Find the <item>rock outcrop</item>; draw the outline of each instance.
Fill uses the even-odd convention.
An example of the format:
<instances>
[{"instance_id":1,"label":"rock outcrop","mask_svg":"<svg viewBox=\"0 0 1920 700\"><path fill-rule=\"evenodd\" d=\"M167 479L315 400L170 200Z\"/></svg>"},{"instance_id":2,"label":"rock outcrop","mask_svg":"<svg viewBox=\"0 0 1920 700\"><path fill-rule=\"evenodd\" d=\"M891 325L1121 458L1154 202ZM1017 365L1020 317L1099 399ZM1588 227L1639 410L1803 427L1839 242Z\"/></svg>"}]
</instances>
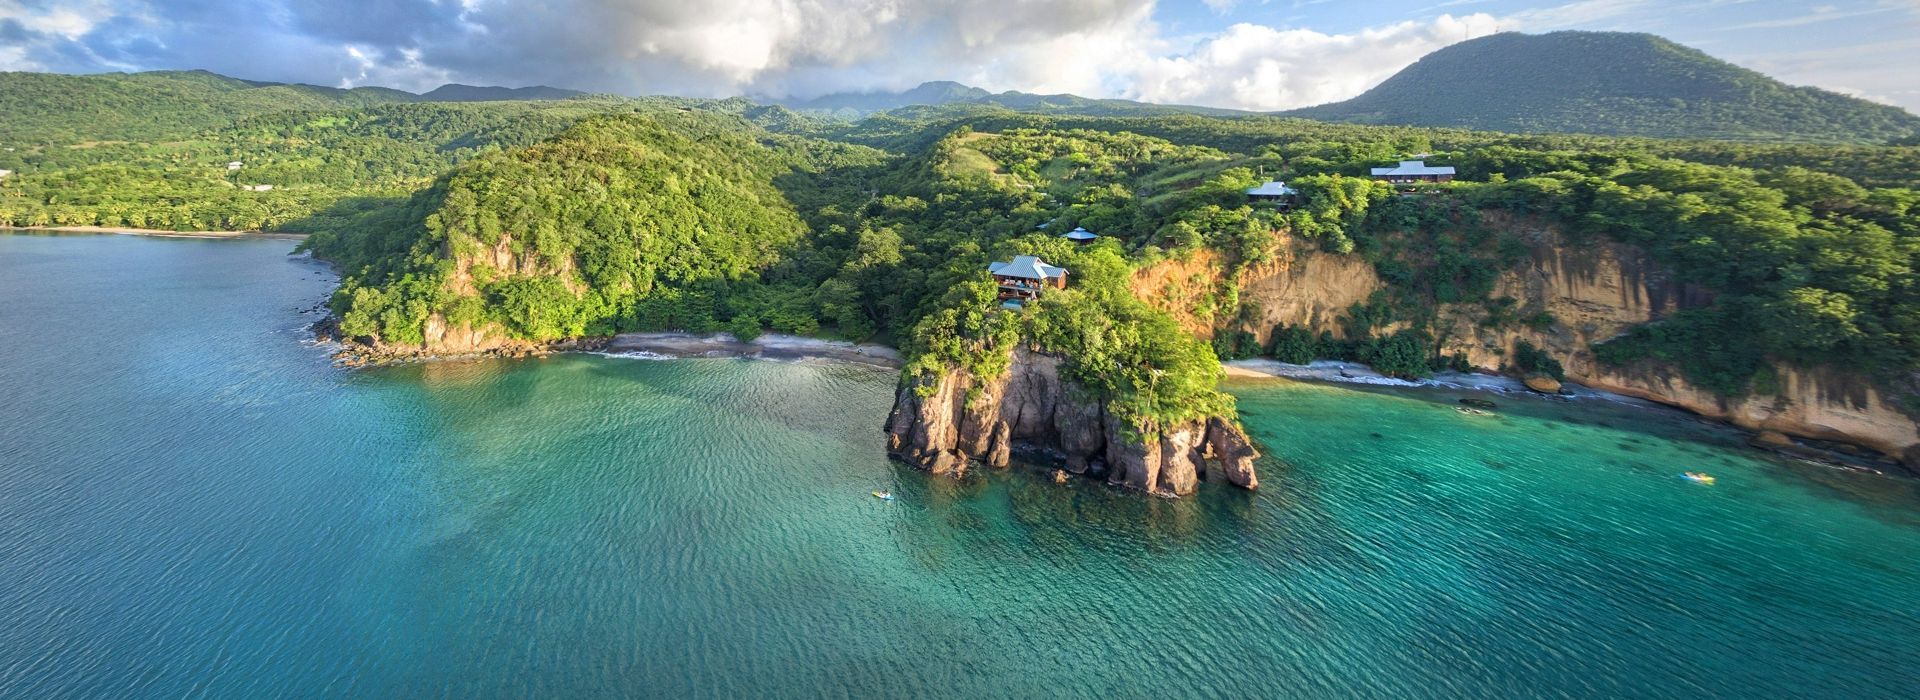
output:
<instances>
[{"instance_id":1,"label":"rock outcrop","mask_svg":"<svg viewBox=\"0 0 1920 700\"><path fill-rule=\"evenodd\" d=\"M1524 379L1524 385L1530 390L1545 394L1558 394L1562 389L1562 382L1547 376L1531 376Z\"/></svg>"},{"instance_id":2,"label":"rock outcrop","mask_svg":"<svg viewBox=\"0 0 1920 700\"><path fill-rule=\"evenodd\" d=\"M1042 455L1058 462L1061 470L1165 496L1193 494L1202 479L1252 489L1259 485L1254 463L1259 453L1231 417L1219 417L1166 427L1146 435L1121 422L1085 390L1060 376L1060 358L1017 348L1005 376L981 379L961 370L913 379L902 384L886 426L889 453L937 474L961 473L975 462L998 468L1011 464L1015 452Z\"/></svg>"}]
</instances>

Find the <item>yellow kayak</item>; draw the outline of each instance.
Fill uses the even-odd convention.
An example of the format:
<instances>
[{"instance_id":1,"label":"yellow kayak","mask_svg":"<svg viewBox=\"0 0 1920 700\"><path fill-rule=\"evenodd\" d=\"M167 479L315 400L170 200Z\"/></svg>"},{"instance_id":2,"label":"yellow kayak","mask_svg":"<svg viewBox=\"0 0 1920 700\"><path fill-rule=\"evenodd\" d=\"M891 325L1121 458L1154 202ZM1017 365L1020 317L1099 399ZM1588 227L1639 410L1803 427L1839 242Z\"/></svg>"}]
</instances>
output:
<instances>
[{"instance_id":1,"label":"yellow kayak","mask_svg":"<svg viewBox=\"0 0 1920 700\"><path fill-rule=\"evenodd\" d=\"M894 499L893 495L889 492L885 491L873 491L872 495L877 498L884 500L890 501Z\"/></svg>"},{"instance_id":2,"label":"yellow kayak","mask_svg":"<svg viewBox=\"0 0 1920 700\"><path fill-rule=\"evenodd\" d=\"M1680 476L1691 481L1705 485L1712 485L1716 483L1716 478L1710 475L1699 472L1685 472Z\"/></svg>"}]
</instances>

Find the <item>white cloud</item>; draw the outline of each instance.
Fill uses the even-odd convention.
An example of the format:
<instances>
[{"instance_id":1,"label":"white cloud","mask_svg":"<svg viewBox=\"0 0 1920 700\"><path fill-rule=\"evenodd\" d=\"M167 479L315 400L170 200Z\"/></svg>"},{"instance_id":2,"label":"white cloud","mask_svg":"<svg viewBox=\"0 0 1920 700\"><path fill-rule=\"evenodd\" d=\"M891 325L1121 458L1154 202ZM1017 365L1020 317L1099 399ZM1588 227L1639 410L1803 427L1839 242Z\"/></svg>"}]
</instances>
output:
<instances>
[{"instance_id":1,"label":"white cloud","mask_svg":"<svg viewBox=\"0 0 1920 700\"><path fill-rule=\"evenodd\" d=\"M115 14L114 9L102 0L90 0L64 3L54 7L32 6L18 0L0 0L0 21L15 21L28 31L70 38L82 36L99 24Z\"/></svg>"},{"instance_id":2,"label":"white cloud","mask_svg":"<svg viewBox=\"0 0 1920 700\"><path fill-rule=\"evenodd\" d=\"M14 47L0 47L0 71L32 71L41 70L42 66L27 58L25 47L12 46Z\"/></svg>"},{"instance_id":3,"label":"white cloud","mask_svg":"<svg viewBox=\"0 0 1920 700\"><path fill-rule=\"evenodd\" d=\"M1145 58L1135 67L1126 96L1151 102L1200 104L1259 110L1276 110L1308 106L1354 97L1432 51L1466 38L1471 26L1491 30L1496 20L1485 13L1462 17L1443 16L1427 22L1406 22L1344 34L1328 34L1306 29L1280 29L1254 24L1237 24L1185 54Z\"/></svg>"}]
</instances>

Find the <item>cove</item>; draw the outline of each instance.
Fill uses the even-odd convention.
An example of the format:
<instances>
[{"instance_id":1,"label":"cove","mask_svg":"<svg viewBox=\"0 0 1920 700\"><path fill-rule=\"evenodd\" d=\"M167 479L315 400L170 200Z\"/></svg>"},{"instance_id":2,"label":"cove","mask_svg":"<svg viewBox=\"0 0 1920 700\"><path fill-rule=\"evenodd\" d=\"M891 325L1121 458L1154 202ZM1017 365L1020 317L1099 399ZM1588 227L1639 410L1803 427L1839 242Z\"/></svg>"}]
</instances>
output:
<instances>
[{"instance_id":1,"label":"cove","mask_svg":"<svg viewBox=\"0 0 1920 700\"><path fill-rule=\"evenodd\" d=\"M335 281L321 265L287 255L291 242L0 235L0 652L0 696L1066 696L1156 695L1477 697L1527 695L1905 697L1920 683L1912 658L1920 629L1920 497L1911 481L1804 466L1742 449L1733 434L1667 413L1603 405L1503 400L1499 417L1462 416L1445 394L1264 381L1232 382L1247 430L1265 449L1259 492L1203 487L1177 502L1016 469L940 480L886 459L881 432L897 374L857 365L728 360L649 361L582 355L341 371L304 330ZM1686 468L1717 474L1714 488L1675 479Z\"/></svg>"}]
</instances>

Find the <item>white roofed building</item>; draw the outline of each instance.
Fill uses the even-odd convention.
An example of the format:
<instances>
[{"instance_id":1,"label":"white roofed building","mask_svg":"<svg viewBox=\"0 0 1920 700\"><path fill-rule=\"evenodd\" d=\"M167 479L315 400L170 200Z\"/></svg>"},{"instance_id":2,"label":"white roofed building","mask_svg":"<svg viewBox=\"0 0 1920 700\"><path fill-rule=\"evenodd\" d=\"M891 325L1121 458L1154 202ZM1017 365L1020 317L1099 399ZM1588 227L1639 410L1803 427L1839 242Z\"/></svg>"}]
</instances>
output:
<instances>
[{"instance_id":1,"label":"white roofed building","mask_svg":"<svg viewBox=\"0 0 1920 700\"><path fill-rule=\"evenodd\" d=\"M1422 182L1447 182L1454 179L1457 170L1451 166L1429 166L1420 160L1401 161L1397 166L1381 168L1377 167L1371 169L1372 178L1398 184L1408 184Z\"/></svg>"},{"instance_id":2,"label":"white roofed building","mask_svg":"<svg viewBox=\"0 0 1920 700\"><path fill-rule=\"evenodd\" d=\"M1295 189L1287 186L1281 181L1268 181L1261 185L1245 190L1248 200L1256 202L1270 202L1284 205L1291 204L1298 193Z\"/></svg>"}]
</instances>

